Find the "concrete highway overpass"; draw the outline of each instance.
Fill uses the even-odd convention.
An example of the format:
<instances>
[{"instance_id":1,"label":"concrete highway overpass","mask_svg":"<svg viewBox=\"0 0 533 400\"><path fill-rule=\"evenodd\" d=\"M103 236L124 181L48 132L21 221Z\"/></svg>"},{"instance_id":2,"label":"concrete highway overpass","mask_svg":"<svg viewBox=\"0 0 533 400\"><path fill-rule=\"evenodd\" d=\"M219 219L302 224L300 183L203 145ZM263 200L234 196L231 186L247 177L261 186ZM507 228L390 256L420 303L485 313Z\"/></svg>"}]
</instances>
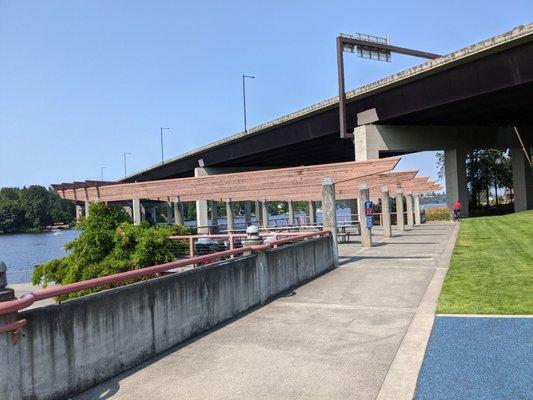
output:
<instances>
[{"instance_id":1,"label":"concrete highway overpass","mask_svg":"<svg viewBox=\"0 0 533 400\"><path fill-rule=\"evenodd\" d=\"M446 184L449 201L462 200L463 204L468 204L465 170L465 155L468 150L484 148L510 148L512 152L516 211L533 208L533 178L513 127L518 126L528 149L533 143L533 27L532 23L385 78L347 93L347 124L349 132L354 132L354 140L341 139L339 133L338 96L269 122L178 156L129 176L123 181L132 182L223 173L229 171L308 165L368 159L429 150L445 150Z\"/></svg>"}]
</instances>

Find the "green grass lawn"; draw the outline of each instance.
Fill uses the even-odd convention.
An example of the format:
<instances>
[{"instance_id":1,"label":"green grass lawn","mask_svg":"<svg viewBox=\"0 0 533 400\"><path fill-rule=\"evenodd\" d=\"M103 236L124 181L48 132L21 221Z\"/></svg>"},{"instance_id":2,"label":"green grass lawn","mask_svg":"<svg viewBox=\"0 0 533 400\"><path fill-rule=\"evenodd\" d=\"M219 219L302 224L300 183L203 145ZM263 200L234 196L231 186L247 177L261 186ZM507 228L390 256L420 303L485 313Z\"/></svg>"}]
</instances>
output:
<instances>
[{"instance_id":1,"label":"green grass lawn","mask_svg":"<svg viewBox=\"0 0 533 400\"><path fill-rule=\"evenodd\" d=\"M439 300L437 313L492 314L533 314L533 210L514 214L466 219L461 222L460 231L453 253L448 273Z\"/></svg>"}]
</instances>

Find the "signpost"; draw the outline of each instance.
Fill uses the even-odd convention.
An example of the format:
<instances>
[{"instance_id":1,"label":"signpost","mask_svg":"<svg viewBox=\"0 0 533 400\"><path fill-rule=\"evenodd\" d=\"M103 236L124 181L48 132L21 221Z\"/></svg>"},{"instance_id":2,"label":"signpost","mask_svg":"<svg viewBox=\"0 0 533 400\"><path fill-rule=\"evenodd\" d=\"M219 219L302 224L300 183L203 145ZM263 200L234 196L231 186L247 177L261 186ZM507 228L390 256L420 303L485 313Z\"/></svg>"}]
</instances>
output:
<instances>
[{"instance_id":1,"label":"signpost","mask_svg":"<svg viewBox=\"0 0 533 400\"><path fill-rule=\"evenodd\" d=\"M373 226L373 203L370 201L366 201L364 204L365 211L366 221L367 228L371 229Z\"/></svg>"}]
</instances>

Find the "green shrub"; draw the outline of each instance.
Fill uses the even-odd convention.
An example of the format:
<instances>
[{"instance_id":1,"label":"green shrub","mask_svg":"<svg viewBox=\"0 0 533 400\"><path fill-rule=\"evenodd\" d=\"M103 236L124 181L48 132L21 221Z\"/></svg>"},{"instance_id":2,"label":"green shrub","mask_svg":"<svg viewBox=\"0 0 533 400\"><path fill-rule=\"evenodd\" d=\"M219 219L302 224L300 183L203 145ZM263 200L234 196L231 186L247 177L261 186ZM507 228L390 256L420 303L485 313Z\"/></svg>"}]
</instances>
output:
<instances>
[{"instance_id":1,"label":"green shrub","mask_svg":"<svg viewBox=\"0 0 533 400\"><path fill-rule=\"evenodd\" d=\"M450 213L447 207L433 207L435 208L431 208L425 209L425 213L426 221L437 221L450 220L451 218Z\"/></svg>"},{"instance_id":2,"label":"green shrub","mask_svg":"<svg viewBox=\"0 0 533 400\"><path fill-rule=\"evenodd\" d=\"M133 225L128 214L116 207L108 207L102 203L95 203L90 205L89 216L77 225L83 230L79 237L65 245L66 249L72 251L68 256L48 262L37 267L34 272L32 279L34 285L41 284L46 286L50 283L67 284L109 275L117 273L172 261L188 253L187 244L181 241L168 240L168 236L188 234L188 228L181 226L151 226L147 224ZM95 288L85 291L73 293L62 298L71 298L101 290L103 288ZM112 286L121 286L116 284Z\"/></svg>"}]
</instances>

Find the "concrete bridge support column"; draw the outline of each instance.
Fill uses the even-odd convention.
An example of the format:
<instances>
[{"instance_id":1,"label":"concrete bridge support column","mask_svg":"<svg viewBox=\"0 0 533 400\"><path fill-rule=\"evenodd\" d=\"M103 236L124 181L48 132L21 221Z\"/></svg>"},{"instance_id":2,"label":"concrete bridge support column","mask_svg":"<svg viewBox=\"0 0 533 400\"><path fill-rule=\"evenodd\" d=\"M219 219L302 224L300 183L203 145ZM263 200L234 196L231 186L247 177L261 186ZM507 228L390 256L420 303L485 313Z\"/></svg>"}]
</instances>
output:
<instances>
[{"instance_id":1,"label":"concrete bridge support column","mask_svg":"<svg viewBox=\"0 0 533 400\"><path fill-rule=\"evenodd\" d=\"M518 212L533 209L533 172L526 158L522 148L511 148L511 152L513 180L514 206L515 212Z\"/></svg>"},{"instance_id":2,"label":"concrete bridge support column","mask_svg":"<svg viewBox=\"0 0 533 400\"><path fill-rule=\"evenodd\" d=\"M338 252L337 229L336 207L335 190L335 185L331 178L323 178L321 182L322 186L322 205L323 227L324 230L330 230L333 237L334 247L333 245L335 261L335 265L338 265Z\"/></svg>"},{"instance_id":3,"label":"concrete bridge support column","mask_svg":"<svg viewBox=\"0 0 533 400\"><path fill-rule=\"evenodd\" d=\"M414 225L413 210L413 195L410 193L406 193L405 197L406 203L407 223L407 227L411 229Z\"/></svg>"},{"instance_id":4,"label":"concrete bridge support column","mask_svg":"<svg viewBox=\"0 0 533 400\"><path fill-rule=\"evenodd\" d=\"M265 200L264 199L261 203L261 207L262 213L261 211L262 216L262 220L261 220L263 228L268 228L269 226L269 221L268 206L268 202Z\"/></svg>"},{"instance_id":5,"label":"concrete bridge support column","mask_svg":"<svg viewBox=\"0 0 533 400\"><path fill-rule=\"evenodd\" d=\"M414 221L415 225L421 225L421 214L420 201L420 197L418 193L417 193L413 195L414 205Z\"/></svg>"},{"instance_id":6,"label":"concrete bridge support column","mask_svg":"<svg viewBox=\"0 0 533 400\"><path fill-rule=\"evenodd\" d=\"M392 237L391 219L390 206L390 201L389 190L386 186L381 189L382 218L383 237Z\"/></svg>"},{"instance_id":7,"label":"concrete bridge support column","mask_svg":"<svg viewBox=\"0 0 533 400\"><path fill-rule=\"evenodd\" d=\"M397 226L399 230L403 231L405 230L404 217L404 212L403 214L404 206L404 198L402 190L397 190L396 193L396 210L397 222Z\"/></svg>"},{"instance_id":8,"label":"concrete bridge support column","mask_svg":"<svg viewBox=\"0 0 533 400\"><path fill-rule=\"evenodd\" d=\"M89 201L85 201L84 204L85 219L86 218L90 215L89 214L90 202Z\"/></svg>"},{"instance_id":9,"label":"concrete bridge support column","mask_svg":"<svg viewBox=\"0 0 533 400\"><path fill-rule=\"evenodd\" d=\"M454 202L460 200L462 204L462 215L467 217L469 215L468 202L468 192L466 176L466 151L463 149L455 149L453 150L445 150L444 154L445 160L445 169L446 191L448 208L451 210Z\"/></svg>"},{"instance_id":10,"label":"concrete bridge support column","mask_svg":"<svg viewBox=\"0 0 533 400\"><path fill-rule=\"evenodd\" d=\"M175 202L173 204L173 208L174 224L177 225L184 225L183 210L181 202L179 197L177 197Z\"/></svg>"},{"instance_id":11,"label":"concrete bridge support column","mask_svg":"<svg viewBox=\"0 0 533 400\"><path fill-rule=\"evenodd\" d=\"M288 202L288 224L292 226L293 225L295 224L295 218L294 211L293 202L294 201L290 200Z\"/></svg>"},{"instance_id":12,"label":"concrete bridge support column","mask_svg":"<svg viewBox=\"0 0 533 400\"><path fill-rule=\"evenodd\" d=\"M365 202L370 201L369 190L367 184L360 185L359 194L359 198L358 196L359 201L362 206L359 209L359 214L358 212L360 226L361 236L361 243L363 247L372 247L372 236L371 229L367 227L366 220L364 205Z\"/></svg>"},{"instance_id":13,"label":"concrete bridge support column","mask_svg":"<svg viewBox=\"0 0 533 400\"><path fill-rule=\"evenodd\" d=\"M233 206L230 198L226 202L226 214L227 224L227 228L228 234L229 232L234 230L234 219Z\"/></svg>"},{"instance_id":14,"label":"concrete bridge support column","mask_svg":"<svg viewBox=\"0 0 533 400\"><path fill-rule=\"evenodd\" d=\"M316 223L316 206L314 201L309 201L308 204L308 208L309 224L311 225L315 225Z\"/></svg>"},{"instance_id":15,"label":"concrete bridge support column","mask_svg":"<svg viewBox=\"0 0 533 400\"><path fill-rule=\"evenodd\" d=\"M379 150L384 148L379 132L372 126L363 125L355 128L354 131L354 135L355 161L361 161L375 159L379 159Z\"/></svg>"},{"instance_id":16,"label":"concrete bridge support column","mask_svg":"<svg viewBox=\"0 0 533 400\"><path fill-rule=\"evenodd\" d=\"M246 227L250 225L251 225L251 202L245 200L244 205L245 221L245 225Z\"/></svg>"},{"instance_id":17,"label":"concrete bridge support column","mask_svg":"<svg viewBox=\"0 0 533 400\"><path fill-rule=\"evenodd\" d=\"M133 199L133 205L132 203L133 213L133 221L135 225L140 225L142 221L141 210L141 206L140 199Z\"/></svg>"}]
</instances>

